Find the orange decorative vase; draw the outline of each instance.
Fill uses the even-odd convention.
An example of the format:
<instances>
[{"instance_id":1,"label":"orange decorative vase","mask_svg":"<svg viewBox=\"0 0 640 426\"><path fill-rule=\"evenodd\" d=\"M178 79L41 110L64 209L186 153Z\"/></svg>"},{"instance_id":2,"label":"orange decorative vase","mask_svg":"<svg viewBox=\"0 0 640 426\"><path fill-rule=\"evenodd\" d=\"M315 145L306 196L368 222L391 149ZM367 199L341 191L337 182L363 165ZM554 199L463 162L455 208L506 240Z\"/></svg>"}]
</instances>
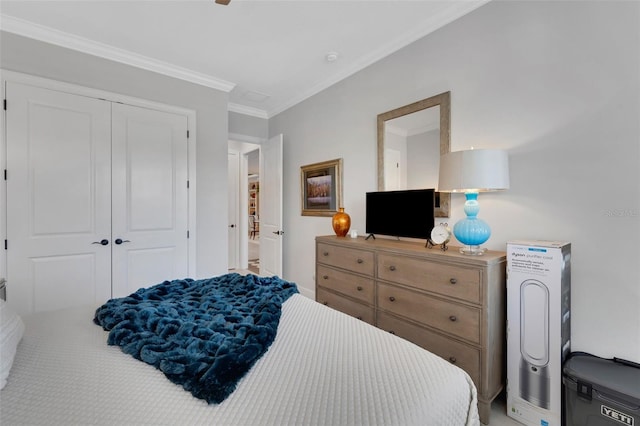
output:
<instances>
[{"instance_id":1,"label":"orange decorative vase","mask_svg":"<svg viewBox=\"0 0 640 426\"><path fill-rule=\"evenodd\" d=\"M342 237L346 236L350 228L351 221L349 215L344 212L344 207L340 207L338 212L332 217L332 225L335 232L337 236Z\"/></svg>"}]
</instances>

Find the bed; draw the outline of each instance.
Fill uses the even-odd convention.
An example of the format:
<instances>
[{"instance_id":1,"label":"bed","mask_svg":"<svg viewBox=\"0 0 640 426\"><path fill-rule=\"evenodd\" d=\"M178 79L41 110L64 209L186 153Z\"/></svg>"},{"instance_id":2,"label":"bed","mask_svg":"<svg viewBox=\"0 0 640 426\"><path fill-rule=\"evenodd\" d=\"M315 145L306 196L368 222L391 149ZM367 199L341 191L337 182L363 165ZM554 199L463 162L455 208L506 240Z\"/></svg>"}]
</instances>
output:
<instances>
[{"instance_id":1,"label":"bed","mask_svg":"<svg viewBox=\"0 0 640 426\"><path fill-rule=\"evenodd\" d=\"M123 352L120 347L107 345L108 332L92 322L97 306L87 306L34 314L24 317L25 331L16 353L6 385L0 392L0 425L196 425L200 424L239 425L478 425L477 396L473 382L463 370L411 343L309 299L295 292L283 304L275 338L268 349L242 378L233 392L221 402L211 404L196 397L168 379L157 369Z\"/></svg>"}]
</instances>

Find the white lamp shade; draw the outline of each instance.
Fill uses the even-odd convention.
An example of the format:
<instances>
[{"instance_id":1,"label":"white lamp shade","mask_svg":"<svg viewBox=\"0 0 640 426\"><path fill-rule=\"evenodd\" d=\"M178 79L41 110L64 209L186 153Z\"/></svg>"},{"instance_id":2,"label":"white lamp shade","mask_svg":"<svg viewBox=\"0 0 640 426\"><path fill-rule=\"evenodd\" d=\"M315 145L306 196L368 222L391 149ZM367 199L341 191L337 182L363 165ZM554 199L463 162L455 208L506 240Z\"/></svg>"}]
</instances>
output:
<instances>
[{"instance_id":1,"label":"white lamp shade","mask_svg":"<svg viewBox=\"0 0 640 426\"><path fill-rule=\"evenodd\" d=\"M482 192L509 189L509 177L508 156L506 151L494 149L474 149L447 153L440 157L438 192Z\"/></svg>"}]
</instances>

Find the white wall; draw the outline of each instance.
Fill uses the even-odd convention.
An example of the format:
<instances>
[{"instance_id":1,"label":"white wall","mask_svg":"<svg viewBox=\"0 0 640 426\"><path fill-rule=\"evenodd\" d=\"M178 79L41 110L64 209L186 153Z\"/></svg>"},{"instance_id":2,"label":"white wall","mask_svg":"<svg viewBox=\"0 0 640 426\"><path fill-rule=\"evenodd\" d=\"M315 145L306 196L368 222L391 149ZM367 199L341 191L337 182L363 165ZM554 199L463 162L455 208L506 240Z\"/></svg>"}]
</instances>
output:
<instances>
[{"instance_id":1,"label":"white wall","mask_svg":"<svg viewBox=\"0 0 640 426\"><path fill-rule=\"evenodd\" d=\"M228 112L228 131L231 136L239 135L243 135L243 140L248 138L260 140L268 140L268 120L265 119L234 112Z\"/></svg>"},{"instance_id":2,"label":"white wall","mask_svg":"<svg viewBox=\"0 0 640 426\"><path fill-rule=\"evenodd\" d=\"M439 130L433 130L407 137L407 168L408 172L407 181L407 189L433 188L437 188L439 176L440 136Z\"/></svg>"},{"instance_id":3,"label":"white wall","mask_svg":"<svg viewBox=\"0 0 640 426\"><path fill-rule=\"evenodd\" d=\"M227 272L227 159L228 95L223 92L92 56L7 33L0 32L0 68L39 76L51 79L195 110L197 125L197 158L196 162L197 198L197 277L209 277ZM4 201L0 199L0 208L4 209Z\"/></svg>"},{"instance_id":4,"label":"white wall","mask_svg":"<svg viewBox=\"0 0 640 426\"><path fill-rule=\"evenodd\" d=\"M640 2L573 2L494 1L269 120L269 134L284 133L284 161L285 209L284 278L298 282L306 294L314 291L314 236L332 233L330 218L300 216L300 166L340 157L344 158L344 206L352 218L352 228L364 231L365 193L376 189L376 114L449 90L452 97L452 151L470 147L507 149L510 157L511 187L507 192L480 195L481 215L493 228L493 235L486 245L491 249L504 250L509 239L560 239L572 242L572 350L583 350L607 357L615 356L640 361L640 259L637 239L640 235ZM463 195L452 194L452 223L462 218Z\"/></svg>"}]
</instances>

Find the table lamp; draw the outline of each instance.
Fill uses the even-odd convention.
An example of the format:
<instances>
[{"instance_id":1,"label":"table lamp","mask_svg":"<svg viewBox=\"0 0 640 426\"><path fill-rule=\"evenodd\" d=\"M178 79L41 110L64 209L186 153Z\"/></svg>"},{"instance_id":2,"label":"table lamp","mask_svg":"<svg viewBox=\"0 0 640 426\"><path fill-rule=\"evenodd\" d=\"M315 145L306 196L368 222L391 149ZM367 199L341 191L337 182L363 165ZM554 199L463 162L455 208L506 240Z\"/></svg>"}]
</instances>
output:
<instances>
[{"instance_id":1,"label":"table lamp","mask_svg":"<svg viewBox=\"0 0 640 426\"><path fill-rule=\"evenodd\" d=\"M444 154L440 158L438 191L445 192L464 192L466 197L464 208L467 217L455 223L453 230L455 237L465 246L460 249L461 253L471 255L482 255L485 250L479 246L487 241L491 234L489 225L477 217L479 211L478 192L485 192L509 189L509 179L508 156L506 151L493 149L472 149Z\"/></svg>"}]
</instances>

